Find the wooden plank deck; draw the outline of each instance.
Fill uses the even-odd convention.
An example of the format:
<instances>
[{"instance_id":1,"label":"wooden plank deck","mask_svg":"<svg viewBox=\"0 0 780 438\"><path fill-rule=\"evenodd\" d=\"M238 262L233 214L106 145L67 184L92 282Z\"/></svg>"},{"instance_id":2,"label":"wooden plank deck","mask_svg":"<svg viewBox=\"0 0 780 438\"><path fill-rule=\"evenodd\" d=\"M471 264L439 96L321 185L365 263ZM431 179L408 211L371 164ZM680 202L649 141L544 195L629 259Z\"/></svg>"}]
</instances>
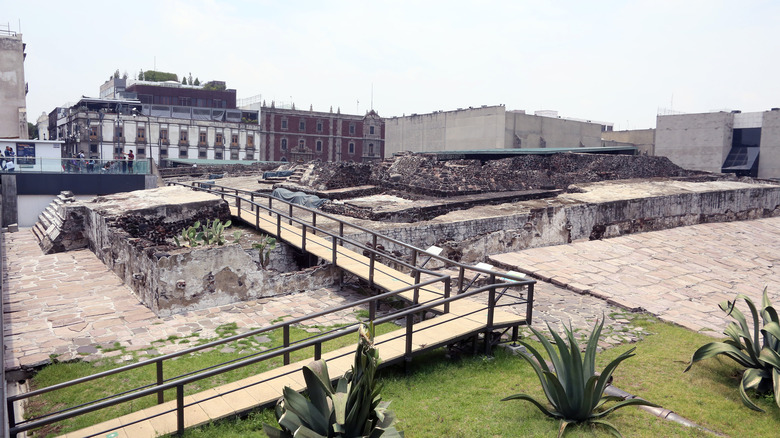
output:
<instances>
[{"instance_id":1,"label":"wooden plank deck","mask_svg":"<svg viewBox=\"0 0 780 438\"><path fill-rule=\"evenodd\" d=\"M305 384L301 368L312 360L306 360L281 367L231 383L186 396L184 420L186 428L195 427L262 406L272 405L280 398L284 387L288 386L297 391L304 390ZM459 300L450 303L450 312L416 324L412 347L413 353L440 347L474 335L486 329L487 313L485 306L470 300ZM80 438L89 436L125 438L154 437L175 432L177 427L176 402L170 401L61 436L64 438ZM401 329L376 337L375 342L384 365L403 361L406 348L405 329ZM390 291L414 284L412 277L375 261L374 284L379 288ZM339 267L363 279L368 280L369 258L341 246L337 246L336 262ZM328 364L330 377L335 378L344 374L353 365L355 345L322 354ZM332 242L307 231L305 250L325 260L332 260ZM276 218L261 215L257 224L254 215L242 210L240 218L235 207L231 207L231 213L237 218L251 225L257 225L268 234L277 235ZM280 239L298 248L303 248L302 230L282 222ZM524 318L496 309L494 313L494 326L506 326L523 322ZM419 290L419 302L423 303L443 297L443 291L433 284ZM404 299L413 301L413 290L401 294ZM152 419L142 419L162 412L167 412Z\"/></svg>"}]
</instances>

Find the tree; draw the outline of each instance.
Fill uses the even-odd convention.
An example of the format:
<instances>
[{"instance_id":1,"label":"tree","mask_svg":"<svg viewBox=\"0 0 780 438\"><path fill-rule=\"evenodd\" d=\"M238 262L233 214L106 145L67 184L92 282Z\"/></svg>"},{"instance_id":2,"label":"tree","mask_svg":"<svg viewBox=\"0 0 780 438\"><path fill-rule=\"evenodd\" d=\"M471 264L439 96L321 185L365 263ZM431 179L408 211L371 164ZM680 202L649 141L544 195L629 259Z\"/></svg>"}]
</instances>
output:
<instances>
[{"instance_id":1,"label":"tree","mask_svg":"<svg viewBox=\"0 0 780 438\"><path fill-rule=\"evenodd\" d=\"M114 71L113 78L118 79L120 77L120 73L118 69Z\"/></svg>"},{"instance_id":2,"label":"tree","mask_svg":"<svg viewBox=\"0 0 780 438\"><path fill-rule=\"evenodd\" d=\"M198 78L196 77L193 84L196 86L199 86L200 84L200 82Z\"/></svg>"},{"instance_id":3,"label":"tree","mask_svg":"<svg viewBox=\"0 0 780 438\"><path fill-rule=\"evenodd\" d=\"M37 138L39 134L37 125L34 124L30 122L27 123L28 127L28 138L31 139L35 139Z\"/></svg>"},{"instance_id":4,"label":"tree","mask_svg":"<svg viewBox=\"0 0 780 438\"><path fill-rule=\"evenodd\" d=\"M126 80L126 78L127 80L129 76L127 72L127 71L125 71L122 76L122 78Z\"/></svg>"},{"instance_id":5,"label":"tree","mask_svg":"<svg viewBox=\"0 0 780 438\"><path fill-rule=\"evenodd\" d=\"M141 70L138 75L138 80L139 80L143 81L144 79L144 72L145 71Z\"/></svg>"},{"instance_id":6,"label":"tree","mask_svg":"<svg viewBox=\"0 0 780 438\"><path fill-rule=\"evenodd\" d=\"M180 82L184 85L187 85L187 80L186 75L183 75L182 82Z\"/></svg>"}]
</instances>

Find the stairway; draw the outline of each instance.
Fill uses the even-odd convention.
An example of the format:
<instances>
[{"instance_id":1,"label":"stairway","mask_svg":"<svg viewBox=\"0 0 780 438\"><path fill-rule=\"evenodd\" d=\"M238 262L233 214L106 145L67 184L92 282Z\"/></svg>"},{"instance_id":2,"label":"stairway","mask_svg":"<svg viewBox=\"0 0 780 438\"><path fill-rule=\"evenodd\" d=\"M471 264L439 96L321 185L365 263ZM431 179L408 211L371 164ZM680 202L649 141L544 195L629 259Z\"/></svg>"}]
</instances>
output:
<instances>
[{"instance_id":1,"label":"stairway","mask_svg":"<svg viewBox=\"0 0 780 438\"><path fill-rule=\"evenodd\" d=\"M32 231L44 253L49 254L66 251L72 249L81 248L86 246L86 239L81 231L71 232L65 231L69 228L66 224L68 215L67 210L67 205L76 201L74 194L69 191L63 191L48 205L38 217L38 220L33 227Z\"/></svg>"}]
</instances>

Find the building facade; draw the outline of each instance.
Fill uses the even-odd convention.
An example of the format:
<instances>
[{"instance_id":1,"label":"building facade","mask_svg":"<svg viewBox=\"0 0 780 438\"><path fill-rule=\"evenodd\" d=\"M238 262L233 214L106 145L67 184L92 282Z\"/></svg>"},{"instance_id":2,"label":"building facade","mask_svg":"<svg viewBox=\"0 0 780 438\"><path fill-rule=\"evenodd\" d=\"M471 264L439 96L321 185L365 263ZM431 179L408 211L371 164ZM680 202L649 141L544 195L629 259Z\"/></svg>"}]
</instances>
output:
<instances>
[{"instance_id":1,"label":"building facade","mask_svg":"<svg viewBox=\"0 0 780 438\"><path fill-rule=\"evenodd\" d=\"M107 160L118 158L123 152L133 151L137 159L153 158L157 163L170 159L250 160L255 162L261 157L259 115L257 111L251 111L141 104L138 100L83 99L70 108L57 108L49 114L49 138L64 141L63 156L73 156L83 151L88 158Z\"/></svg>"},{"instance_id":2,"label":"building facade","mask_svg":"<svg viewBox=\"0 0 780 438\"><path fill-rule=\"evenodd\" d=\"M655 141L655 155L666 156L674 163L687 169L715 172L729 172L744 176L764 178L780 178L780 108L774 108L770 111L743 113L739 111L690 114L661 115L657 117Z\"/></svg>"},{"instance_id":3,"label":"building facade","mask_svg":"<svg viewBox=\"0 0 780 438\"><path fill-rule=\"evenodd\" d=\"M387 132L386 137L386 153L391 154L402 151L424 152L514 148L549 148L602 147L601 132L612 131L612 124L576 119L562 118L553 111L539 111L534 115L526 114L524 110L508 111L503 105L435 112L427 114L396 117L386 119Z\"/></svg>"},{"instance_id":4,"label":"building facade","mask_svg":"<svg viewBox=\"0 0 780 438\"><path fill-rule=\"evenodd\" d=\"M365 162L381 160L385 157L385 122L373 109L364 116L341 114L340 110L327 112L319 112L276 107L272 101L271 107L261 106L263 144L265 153L264 160L271 161L303 162L311 160Z\"/></svg>"},{"instance_id":5,"label":"building facade","mask_svg":"<svg viewBox=\"0 0 780 438\"><path fill-rule=\"evenodd\" d=\"M24 73L25 45L22 40L22 35L9 30L0 30L0 138L15 138L28 139L26 103L27 86Z\"/></svg>"}]
</instances>

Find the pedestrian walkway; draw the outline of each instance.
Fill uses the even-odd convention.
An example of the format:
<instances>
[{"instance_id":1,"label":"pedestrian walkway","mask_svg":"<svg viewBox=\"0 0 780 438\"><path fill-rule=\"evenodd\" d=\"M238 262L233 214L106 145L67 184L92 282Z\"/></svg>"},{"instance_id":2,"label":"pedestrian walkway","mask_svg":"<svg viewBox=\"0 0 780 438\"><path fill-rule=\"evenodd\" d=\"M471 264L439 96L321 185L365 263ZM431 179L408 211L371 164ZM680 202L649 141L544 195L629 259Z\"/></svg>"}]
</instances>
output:
<instances>
[{"instance_id":1,"label":"pedestrian walkway","mask_svg":"<svg viewBox=\"0 0 780 438\"><path fill-rule=\"evenodd\" d=\"M552 283L578 293L586 293L626 309L649 312L663 320L719 337L729 320L717 305L724 300L733 300L737 293L747 294L759 305L763 289L767 286L770 299L773 303L780 303L780 217L759 220L704 224L626 236L604 240L576 242L570 245L539 248L493 256L489 259L496 265L528 273L538 279ZM538 296L539 303L545 300Z\"/></svg>"}]
</instances>

